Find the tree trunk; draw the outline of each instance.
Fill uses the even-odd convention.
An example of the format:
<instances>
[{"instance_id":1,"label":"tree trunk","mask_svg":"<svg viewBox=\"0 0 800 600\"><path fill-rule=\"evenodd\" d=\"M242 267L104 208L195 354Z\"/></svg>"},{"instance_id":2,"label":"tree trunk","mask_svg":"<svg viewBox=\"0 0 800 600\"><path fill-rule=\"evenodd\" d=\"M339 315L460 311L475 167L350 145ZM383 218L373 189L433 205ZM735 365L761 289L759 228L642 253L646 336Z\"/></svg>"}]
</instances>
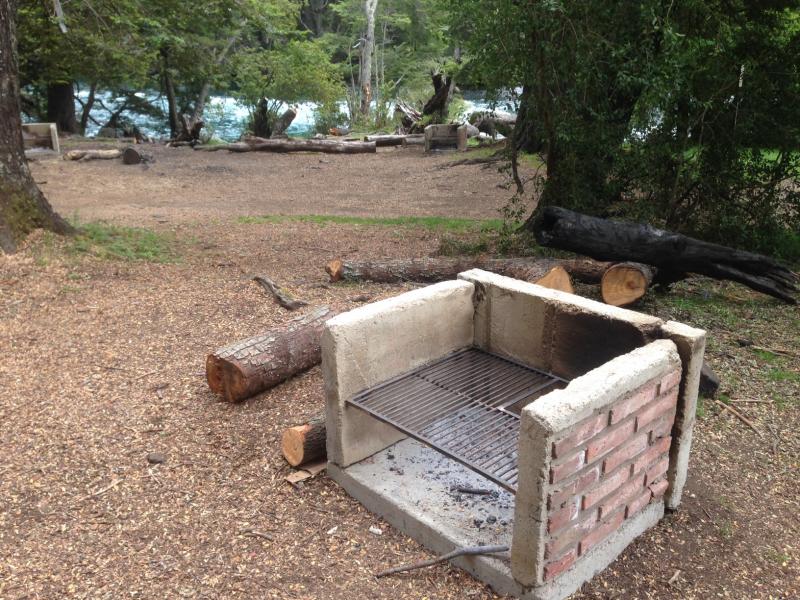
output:
<instances>
[{"instance_id":1,"label":"tree trunk","mask_svg":"<svg viewBox=\"0 0 800 600\"><path fill-rule=\"evenodd\" d=\"M326 454L326 423L323 414L310 419L307 423L286 429L282 436L281 448L284 457L291 466L296 467L314 460L324 458Z\"/></svg>"},{"instance_id":2,"label":"tree trunk","mask_svg":"<svg viewBox=\"0 0 800 600\"><path fill-rule=\"evenodd\" d=\"M696 273L719 279L729 279L792 304L798 301L791 295L797 291L798 275L774 260L765 256L706 242L679 234L654 228L647 225L613 221L581 214L558 207L550 206L543 209L533 223L532 228L539 244L583 254L599 260L634 261L658 267L656 282L667 283L677 281L686 273Z\"/></svg>"},{"instance_id":3,"label":"tree trunk","mask_svg":"<svg viewBox=\"0 0 800 600\"><path fill-rule=\"evenodd\" d=\"M206 368L207 381L212 391L220 395L228 402L239 402L275 386L289 378L320 363L321 359L320 341L324 323L336 314L327 307L323 307L290 322L288 326L275 328L262 334L220 349L207 357Z\"/></svg>"},{"instance_id":4,"label":"tree trunk","mask_svg":"<svg viewBox=\"0 0 800 600\"><path fill-rule=\"evenodd\" d=\"M72 232L71 226L54 212L32 178L25 158L20 116L20 102L16 40L16 0L0 0L0 250L7 253L16 252L20 241L32 230L38 227L44 227L60 233Z\"/></svg>"},{"instance_id":5,"label":"tree trunk","mask_svg":"<svg viewBox=\"0 0 800 600\"><path fill-rule=\"evenodd\" d=\"M332 281L368 281L384 283L396 283L406 281L433 283L453 279L460 273L474 268L478 268L570 293L574 292L565 264L569 262L552 259L489 259L465 257L463 258L431 258L362 262L346 262L336 259L327 264L325 268Z\"/></svg>"},{"instance_id":6,"label":"tree trunk","mask_svg":"<svg viewBox=\"0 0 800 600\"><path fill-rule=\"evenodd\" d=\"M614 264L603 274L600 285L602 298L605 303L616 306L627 306L634 303L644 296L653 280L654 272L652 268L644 264L632 262Z\"/></svg>"},{"instance_id":7,"label":"tree trunk","mask_svg":"<svg viewBox=\"0 0 800 600\"><path fill-rule=\"evenodd\" d=\"M455 83L453 78L442 73L432 72L431 75L434 88L434 94L426 103L423 108L422 114L425 116L433 116L433 123L444 123L447 121L448 109L449 104L452 98Z\"/></svg>"},{"instance_id":8,"label":"tree trunk","mask_svg":"<svg viewBox=\"0 0 800 600\"><path fill-rule=\"evenodd\" d=\"M520 104L513 131L513 140L517 150L529 153L540 152L544 145L541 132L536 121L536 112L533 104L535 100L534 96L530 90L530 86L525 85L522 92Z\"/></svg>"},{"instance_id":9,"label":"tree trunk","mask_svg":"<svg viewBox=\"0 0 800 600\"><path fill-rule=\"evenodd\" d=\"M297 108L291 105L276 121L271 133L270 137L283 136L297 115Z\"/></svg>"},{"instance_id":10,"label":"tree trunk","mask_svg":"<svg viewBox=\"0 0 800 600\"><path fill-rule=\"evenodd\" d=\"M376 153L376 144L372 142L342 142L331 140L317 140L313 139L301 140L290 140L255 138L251 138L246 142L228 144L225 148L232 152L248 152L255 151L278 152L315 152L348 154L371 153Z\"/></svg>"},{"instance_id":11,"label":"tree trunk","mask_svg":"<svg viewBox=\"0 0 800 600\"><path fill-rule=\"evenodd\" d=\"M75 110L74 89L72 82L67 83L51 83L47 85L47 122L55 122L60 132L72 134L76 134L80 132Z\"/></svg>"},{"instance_id":12,"label":"tree trunk","mask_svg":"<svg viewBox=\"0 0 800 600\"><path fill-rule=\"evenodd\" d=\"M94 81L93 83L91 83L88 97L82 108L80 124L80 131L81 135L85 135L91 115L91 111L95 102L97 85Z\"/></svg>"},{"instance_id":13,"label":"tree trunk","mask_svg":"<svg viewBox=\"0 0 800 600\"><path fill-rule=\"evenodd\" d=\"M177 137L180 129L180 122L178 116L178 110L173 78L170 68L169 55L169 51L166 47L161 49L162 63L162 75L165 95L167 99L168 111L168 119L170 130L170 136L173 140Z\"/></svg>"},{"instance_id":14,"label":"tree trunk","mask_svg":"<svg viewBox=\"0 0 800 600\"><path fill-rule=\"evenodd\" d=\"M372 65L375 42L375 16L378 0L364 0L364 9L366 21L366 31L362 43L359 73L359 81L361 90L360 107L360 113L365 117L369 116L372 97L372 90L371 86L372 74Z\"/></svg>"}]
</instances>

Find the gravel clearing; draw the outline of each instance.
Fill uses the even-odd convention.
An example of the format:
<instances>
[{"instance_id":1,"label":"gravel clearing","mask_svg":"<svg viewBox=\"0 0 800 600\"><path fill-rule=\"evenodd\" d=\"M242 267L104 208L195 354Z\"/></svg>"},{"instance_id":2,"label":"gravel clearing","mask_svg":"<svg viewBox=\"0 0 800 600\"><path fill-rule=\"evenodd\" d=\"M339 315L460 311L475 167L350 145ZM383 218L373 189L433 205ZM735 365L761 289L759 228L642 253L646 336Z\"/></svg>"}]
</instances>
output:
<instances>
[{"instance_id":1,"label":"gravel clearing","mask_svg":"<svg viewBox=\"0 0 800 600\"><path fill-rule=\"evenodd\" d=\"M68 243L37 232L19 255L0 257L0 571L0 598L495 598L486 586L448 564L378 580L372 574L391 566L431 557L423 548L362 508L322 474L293 488L282 479L291 471L279 453L280 432L321 411L322 382L319 367L239 406L219 402L204 382L206 353L290 318L251 278L265 274L311 304L344 309L411 289L411 285L327 285L323 267L330 258L420 257L436 252L442 233L424 228L297 222L240 223L236 217L273 214L404 215L493 218L509 196L502 173L475 165L435 170L453 156L425 157L416 149L382 151L373 156L236 155L154 147L155 163L130 168L110 161L72 163L42 159L32 169L55 208L65 215L149 228L174 236L181 259L176 262L113 261L68 251ZM709 361L722 377L725 398L754 422L762 437L708 400L698 423L684 506L634 543L607 571L590 583L574 598L794 598L800 596L800 505L800 318L796 310L737 286L698 279L682 284L669 296L648 295L640 310L710 328ZM760 354L742 340L789 354Z\"/></svg>"}]
</instances>

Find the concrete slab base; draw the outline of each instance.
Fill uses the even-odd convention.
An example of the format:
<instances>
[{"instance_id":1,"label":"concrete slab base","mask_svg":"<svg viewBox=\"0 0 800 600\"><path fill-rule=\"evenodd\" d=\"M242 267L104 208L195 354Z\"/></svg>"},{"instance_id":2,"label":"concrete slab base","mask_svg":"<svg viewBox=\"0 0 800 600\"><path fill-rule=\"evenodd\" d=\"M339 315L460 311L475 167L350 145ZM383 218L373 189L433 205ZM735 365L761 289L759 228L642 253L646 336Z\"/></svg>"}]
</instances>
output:
<instances>
[{"instance_id":1,"label":"concrete slab base","mask_svg":"<svg viewBox=\"0 0 800 600\"><path fill-rule=\"evenodd\" d=\"M405 439L360 462L345 468L329 463L327 473L352 496L372 512L380 516L436 554L442 554L459 547L481 545L511 545L514 510L514 495L444 455L412 439ZM583 583L610 564L633 539L660 520L664 513L663 501L648 507L622 527L569 570L545 585L534 588L524 588L511 576L510 561L508 554L456 558L453 563L489 585L498 593L515 596L528 600L561 600L578 589ZM488 489L491 495L461 494L453 489L457 486Z\"/></svg>"}]
</instances>

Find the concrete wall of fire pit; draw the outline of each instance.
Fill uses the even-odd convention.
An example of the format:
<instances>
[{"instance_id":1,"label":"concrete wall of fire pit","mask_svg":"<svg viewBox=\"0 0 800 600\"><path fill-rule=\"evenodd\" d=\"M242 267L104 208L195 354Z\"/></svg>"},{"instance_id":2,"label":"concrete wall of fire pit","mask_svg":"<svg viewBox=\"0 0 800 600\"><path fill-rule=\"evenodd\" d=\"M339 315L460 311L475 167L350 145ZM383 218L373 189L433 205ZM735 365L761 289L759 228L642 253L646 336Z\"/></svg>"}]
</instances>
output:
<instances>
[{"instance_id":1,"label":"concrete wall of fire pit","mask_svg":"<svg viewBox=\"0 0 800 600\"><path fill-rule=\"evenodd\" d=\"M339 315L327 323L322 345L327 404L328 457L338 470L346 468L398 442L404 435L346 403L357 393L462 348L474 346L571 380L566 387L538 398L522 410L518 451L519 481L515 498L509 585L518 587L517 595L530 598L563 598L611 562L631 541L663 516L664 509L678 507L686 477L705 336L701 330L478 270L460 273L459 280L433 285Z\"/></svg>"}]
</instances>

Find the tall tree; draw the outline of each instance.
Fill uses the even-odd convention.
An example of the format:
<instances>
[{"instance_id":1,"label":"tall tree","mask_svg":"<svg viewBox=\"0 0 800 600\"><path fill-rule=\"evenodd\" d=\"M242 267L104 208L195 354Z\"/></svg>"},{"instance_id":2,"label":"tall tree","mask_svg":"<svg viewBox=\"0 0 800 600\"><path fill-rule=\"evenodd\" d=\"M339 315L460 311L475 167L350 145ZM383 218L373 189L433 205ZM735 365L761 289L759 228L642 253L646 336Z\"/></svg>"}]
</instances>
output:
<instances>
[{"instance_id":1,"label":"tall tree","mask_svg":"<svg viewBox=\"0 0 800 600\"><path fill-rule=\"evenodd\" d=\"M370 115L370 107L372 99L372 74L373 58L375 50L375 19L378 2L378 0L364 0L364 13L366 25L364 35L361 41L361 52L359 81L361 90L360 107L361 114L366 117Z\"/></svg>"},{"instance_id":2,"label":"tall tree","mask_svg":"<svg viewBox=\"0 0 800 600\"><path fill-rule=\"evenodd\" d=\"M16 36L16 18L17 0L0 0L0 249L7 253L15 252L20 241L34 228L43 227L62 233L71 232L71 227L53 210L33 180L25 158L21 125Z\"/></svg>"}]
</instances>

